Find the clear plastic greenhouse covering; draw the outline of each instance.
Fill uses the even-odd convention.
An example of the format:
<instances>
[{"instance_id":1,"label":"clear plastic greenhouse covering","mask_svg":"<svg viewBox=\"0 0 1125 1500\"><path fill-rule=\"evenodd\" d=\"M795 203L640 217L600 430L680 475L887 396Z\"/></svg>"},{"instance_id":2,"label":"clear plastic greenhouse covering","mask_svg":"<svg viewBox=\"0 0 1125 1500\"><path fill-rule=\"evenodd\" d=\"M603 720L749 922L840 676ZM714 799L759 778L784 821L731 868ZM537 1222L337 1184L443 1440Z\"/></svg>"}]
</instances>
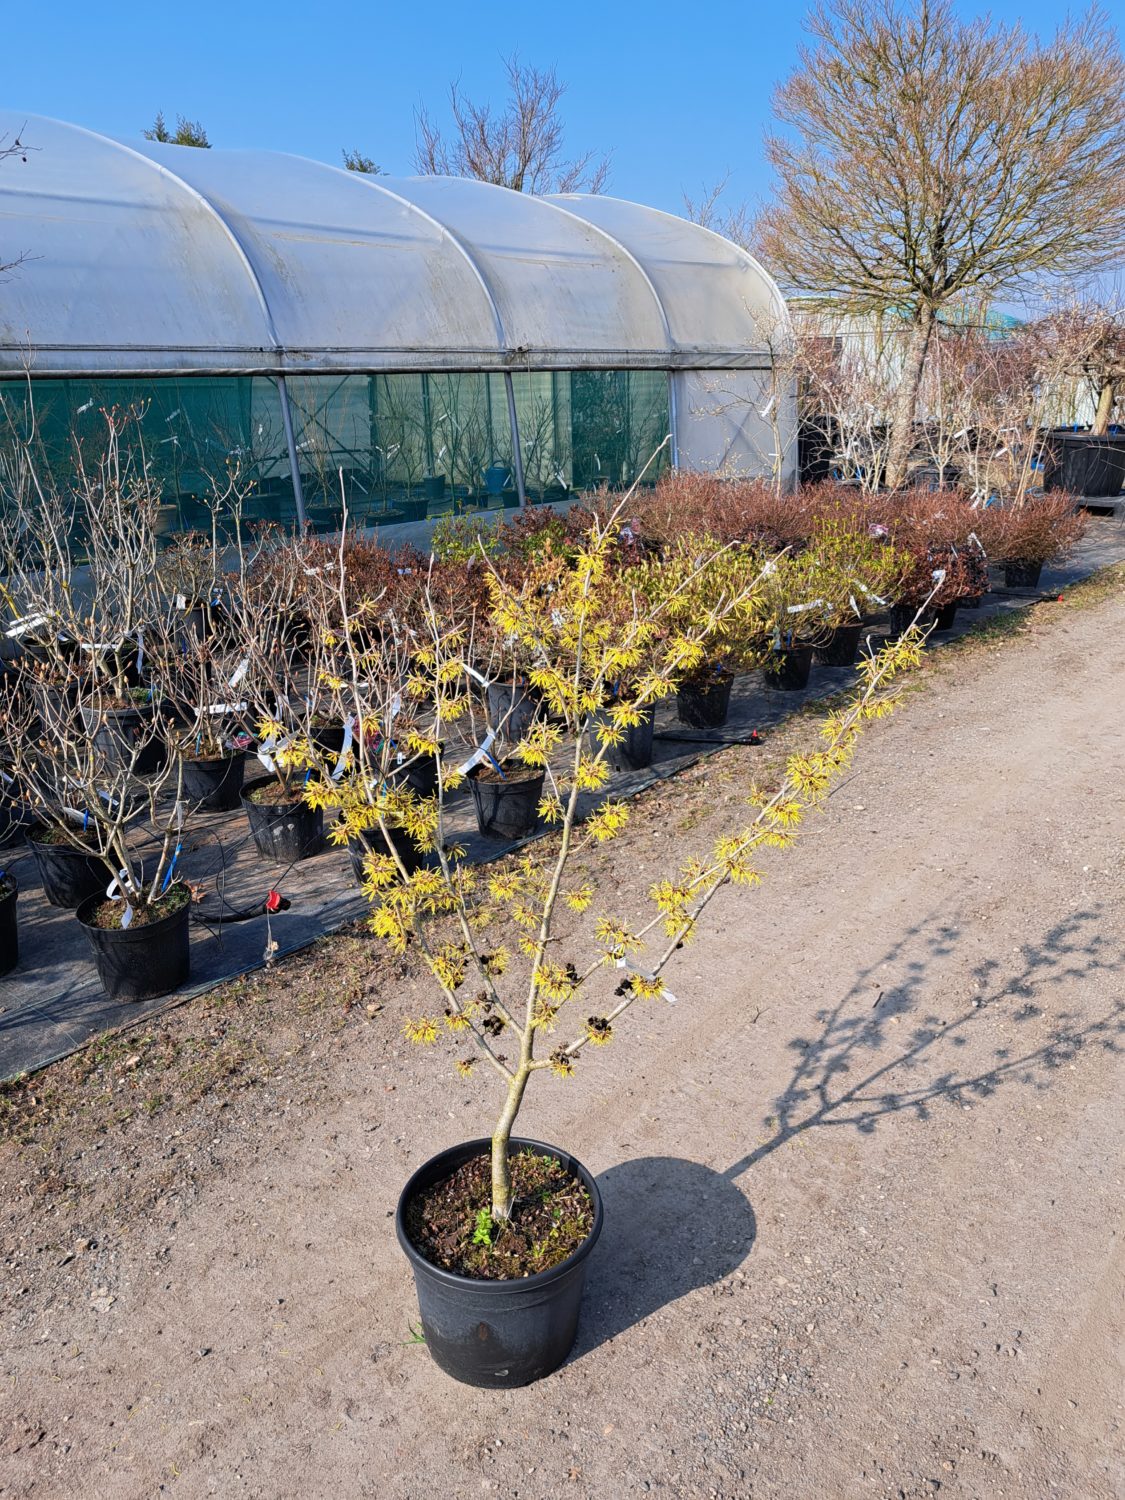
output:
<instances>
[{"instance_id":1,"label":"clear plastic greenhouse covering","mask_svg":"<svg viewBox=\"0 0 1125 1500\"><path fill-rule=\"evenodd\" d=\"M0 285L0 395L13 402L22 386L46 448L59 456L72 449L103 405L138 404L178 527L219 463L235 457L258 485L267 520L296 511L329 528L342 495L375 523L416 518L423 488L434 506L479 495L554 500L598 485L620 486L678 460L733 473L770 472L777 425L765 419L771 348L789 325L777 286L750 255L707 229L641 205L586 194L539 198L464 179L374 177L276 152L193 148L117 139L45 118L0 109L0 139L27 149L0 162L0 262L21 261ZM666 437L667 453L647 471L644 464Z\"/></svg>"}]
</instances>

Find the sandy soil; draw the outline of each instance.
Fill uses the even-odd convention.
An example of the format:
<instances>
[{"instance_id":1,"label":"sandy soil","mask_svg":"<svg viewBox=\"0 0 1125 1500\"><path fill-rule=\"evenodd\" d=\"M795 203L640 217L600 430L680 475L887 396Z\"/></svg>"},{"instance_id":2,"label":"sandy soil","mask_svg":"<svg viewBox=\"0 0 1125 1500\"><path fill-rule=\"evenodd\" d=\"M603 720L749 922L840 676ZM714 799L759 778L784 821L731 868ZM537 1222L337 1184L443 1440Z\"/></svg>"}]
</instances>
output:
<instances>
[{"instance_id":1,"label":"sandy soil","mask_svg":"<svg viewBox=\"0 0 1125 1500\"><path fill-rule=\"evenodd\" d=\"M390 1220L403 1177L434 1150L487 1127L490 1080L454 1081L436 1055L407 1048L398 1029L417 982L353 934L52 1069L8 1093L0 1171L4 1265L0 1494L7 1496L440 1497L880 1497L1112 1497L1124 1494L1121 1036L1125 979L1125 594L1083 610L1045 606L1023 639L934 664L898 716L871 729L851 779L793 851L772 861L764 888L711 907L712 941L688 949L672 982L681 1003L643 1008L628 1036L530 1099L522 1127L577 1152L599 1175L608 1211L574 1357L556 1377L517 1393L477 1393L446 1380L411 1339L414 1293ZM608 871L629 903L662 867L673 837L701 844L720 824L768 750L731 749L642 801Z\"/></svg>"}]
</instances>

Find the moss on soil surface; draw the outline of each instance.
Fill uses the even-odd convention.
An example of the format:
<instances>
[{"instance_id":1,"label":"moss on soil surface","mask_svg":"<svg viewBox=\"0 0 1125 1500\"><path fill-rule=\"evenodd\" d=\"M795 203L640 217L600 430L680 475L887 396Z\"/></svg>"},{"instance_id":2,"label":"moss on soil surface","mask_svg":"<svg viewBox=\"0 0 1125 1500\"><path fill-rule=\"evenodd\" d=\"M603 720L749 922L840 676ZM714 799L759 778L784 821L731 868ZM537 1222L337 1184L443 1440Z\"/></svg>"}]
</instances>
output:
<instances>
[{"instance_id":1,"label":"moss on soil surface","mask_svg":"<svg viewBox=\"0 0 1125 1500\"><path fill-rule=\"evenodd\" d=\"M555 1159L526 1149L510 1158L514 1200L511 1218L503 1225L491 1222L491 1161L485 1152L463 1164L455 1173L423 1192L406 1207L406 1227L411 1240L427 1260L444 1269L470 1278L494 1280L517 1279L550 1269L571 1255L587 1239L593 1224L593 1207L588 1190Z\"/></svg>"}]
</instances>

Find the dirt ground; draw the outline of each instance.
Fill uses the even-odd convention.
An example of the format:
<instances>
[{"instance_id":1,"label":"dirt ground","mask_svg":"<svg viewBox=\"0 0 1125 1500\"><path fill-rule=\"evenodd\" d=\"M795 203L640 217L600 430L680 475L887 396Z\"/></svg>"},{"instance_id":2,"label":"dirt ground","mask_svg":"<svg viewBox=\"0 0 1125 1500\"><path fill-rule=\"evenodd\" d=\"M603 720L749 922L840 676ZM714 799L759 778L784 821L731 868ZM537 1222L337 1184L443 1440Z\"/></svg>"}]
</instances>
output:
<instances>
[{"instance_id":1,"label":"dirt ground","mask_svg":"<svg viewBox=\"0 0 1125 1500\"><path fill-rule=\"evenodd\" d=\"M1125 988L1125 593L1119 584L1084 606L1042 605L1019 637L939 655L894 718L871 727L850 779L755 892L723 894L670 979L678 1005L649 1004L571 1080L540 1079L520 1120L523 1130L571 1149L598 1174L607 1209L574 1357L555 1377L516 1393L476 1392L446 1380L411 1334L415 1295L391 1222L401 1181L433 1151L489 1128L491 1078L454 1079L446 1059L403 1042L401 1016L421 1008L413 969L388 963L362 931L325 940L308 954L101 1044L4 1092L0 1170L3 1295L0 1496L444 1498L667 1495L735 1500L919 1496L1103 1500L1124 1494L1121 1042ZM605 854L623 912L636 908L675 840L700 844L730 820L747 780L812 731L803 719L761 749L732 748L637 802L629 832Z\"/></svg>"}]
</instances>

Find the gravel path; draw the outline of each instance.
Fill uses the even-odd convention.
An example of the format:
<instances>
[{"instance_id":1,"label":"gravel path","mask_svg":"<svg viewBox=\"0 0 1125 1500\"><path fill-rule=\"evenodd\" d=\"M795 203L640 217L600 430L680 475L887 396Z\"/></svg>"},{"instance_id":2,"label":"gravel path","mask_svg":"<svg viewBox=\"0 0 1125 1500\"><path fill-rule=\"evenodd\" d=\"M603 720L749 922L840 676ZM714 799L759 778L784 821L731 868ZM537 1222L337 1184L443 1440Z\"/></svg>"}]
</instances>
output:
<instances>
[{"instance_id":1,"label":"gravel path","mask_svg":"<svg viewBox=\"0 0 1125 1500\"><path fill-rule=\"evenodd\" d=\"M1061 609L1020 641L942 664L897 716L869 732L851 779L756 892L714 903L711 941L687 949L672 982L681 1003L643 1008L630 1032L565 1083L549 1079L531 1097L521 1128L572 1149L599 1174L608 1211L574 1358L556 1377L517 1393L478 1393L446 1381L409 1337L416 1306L390 1218L401 1181L418 1161L487 1121L487 1079L461 1087L434 1056L406 1049L397 1031L414 979L380 980L382 1010L313 1044L309 1064L254 1093L212 1090L205 1131L159 1111L64 1153L9 1148L0 1161L6 1248L0 1495L298 1497L677 1497L1043 1497L1106 1500L1125 1494L1122 1430L1121 1042L1125 975L1125 596L1082 611ZM740 748L714 758L691 785L654 797L610 857L625 909L659 870L671 837L703 841L728 813L754 753Z\"/></svg>"}]
</instances>

